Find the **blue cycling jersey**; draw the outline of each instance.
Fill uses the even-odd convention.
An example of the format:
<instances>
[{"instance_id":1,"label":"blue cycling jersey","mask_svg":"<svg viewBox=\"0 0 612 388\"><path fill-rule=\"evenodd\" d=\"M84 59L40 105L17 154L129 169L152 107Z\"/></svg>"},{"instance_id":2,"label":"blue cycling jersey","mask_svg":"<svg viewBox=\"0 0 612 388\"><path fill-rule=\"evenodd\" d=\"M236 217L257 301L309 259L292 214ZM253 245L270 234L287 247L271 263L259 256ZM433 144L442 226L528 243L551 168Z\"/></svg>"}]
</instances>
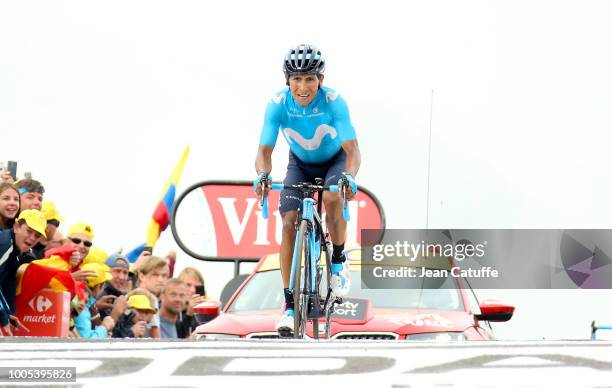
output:
<instances>
[{"instance_id":1,"label":"blue cycling jersey","mask_svg":"<svg viewBox=\"0 0 612 388\"><path fill-rule=\"evenodd\" d=\"M278 136L279 128L288 143L292 152L302 161L308 163L322 163L328 161L340 150L342 143L356 138L355 131L351 123L347 105L343 98L332 89L325 87L320 88L312 102L306 107L301 106L293 97L288 87L273 97L267 106L264 123L259 144L274 147Z\"/></svg>"}]
</instances>

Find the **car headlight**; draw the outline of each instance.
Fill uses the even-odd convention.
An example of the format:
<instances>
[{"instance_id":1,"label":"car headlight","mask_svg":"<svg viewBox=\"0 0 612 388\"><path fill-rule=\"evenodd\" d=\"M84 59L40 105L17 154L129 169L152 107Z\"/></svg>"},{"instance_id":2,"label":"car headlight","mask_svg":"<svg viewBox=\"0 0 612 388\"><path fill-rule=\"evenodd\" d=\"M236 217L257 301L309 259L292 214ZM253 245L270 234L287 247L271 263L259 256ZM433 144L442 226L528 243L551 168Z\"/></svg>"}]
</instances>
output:
<instances>
[{"instance_id":1,"label":"car headlight","mask_svg":"<svg viewBox=\"0 0 612 388\"><path fill-rule=\"evenodd\" d=\"M218 340L227 339L236 339L241 337L238 335L223 334L215 333L207 333L205 334L201 333L197 333L192 337L196 340L205 340L214 339Z\"/></svg>"},{"instance_id":2,"label":"car headlight","mask_svg":"<svg viewBox=\"0 0 612 388\"><path fill-rule=\"evenodd\" d=\"M423 333L408 335L407 336L406 340L421 341L433 341L442 342L463 341L468 340L464 333L456 332L438 332L436 333Z\"/></svg>"}]
</instances>

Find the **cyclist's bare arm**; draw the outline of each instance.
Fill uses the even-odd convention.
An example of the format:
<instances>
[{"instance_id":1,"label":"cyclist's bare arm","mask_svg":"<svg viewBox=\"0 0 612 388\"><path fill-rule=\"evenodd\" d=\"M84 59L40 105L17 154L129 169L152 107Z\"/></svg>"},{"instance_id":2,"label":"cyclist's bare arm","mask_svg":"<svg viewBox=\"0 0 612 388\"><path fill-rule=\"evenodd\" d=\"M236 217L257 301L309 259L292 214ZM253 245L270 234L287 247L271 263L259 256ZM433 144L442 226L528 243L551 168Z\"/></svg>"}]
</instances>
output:
<instances>
[{"instance_id":1,"label":"cyclist's bare arm","mask_svg":"<svg viewBox=\"0 0 612 388\"><path fill-rule=\"evenodd\" d=\"M345 171L346 173L350 174L354 177L356 176L361 164L361 155L359 149L358 143L356 139L342 143L342 147L346 154Z\"/></svg>"},{"instance_id":2,"label":"cyclist's bare arm","mask_svg":"<svg viewBox=\"0 0 612 388\"><path fill-rule=\"evenodd\" d=\"M262 173L270 174L272 168L272 160L271 158L274 147L263 145L259 145L259 146L255 162L255 168L258 175ZM259 186L257 189L257 196L260 197L261 195L261 189Z\"/></svg>"},{"instance_id":3,"label":"cyclist's bare arm","mask_svg":"<svg viewBox=\"0 0 612 388\"><path fill-rule=\"evenodd\" d=\"M259 145L258 152L256 157L255 166L257 174L264 172L269 174L272 169L272 162L271 158L273 150L273 147L264 145Z\"/></svg>"},{"instance_id":4,"label":"cyclist's bare arm","mask_svg":"<svg viewBox=\"0 0 612 388\"><path fill-rule=\"evenodd\" d=\"M346 154L345 168L345 172L355 177L360 167L361 161L361 156L357 140L355 139L342 143L342 147ZM354 194L349 187L348 195L348 199L352 198Z\"/></svg>"}]
</instances>

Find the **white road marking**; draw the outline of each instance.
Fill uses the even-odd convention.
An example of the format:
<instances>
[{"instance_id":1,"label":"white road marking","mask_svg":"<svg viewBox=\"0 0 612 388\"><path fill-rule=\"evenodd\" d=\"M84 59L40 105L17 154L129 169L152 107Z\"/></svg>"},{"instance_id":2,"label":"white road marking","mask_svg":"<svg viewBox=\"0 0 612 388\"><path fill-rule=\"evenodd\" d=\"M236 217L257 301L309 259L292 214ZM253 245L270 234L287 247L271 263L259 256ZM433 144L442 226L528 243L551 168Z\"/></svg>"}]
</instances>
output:
<instances>
[{"instance_id":1,"label":"white road marking","mask_svg":"<svg viewBox=\"0 0 612 388\"><path fill-rule=\"evenodd\" d=\"M537 357L513 357L502 360L486 363L485 362L484 366L491 367L498 367L521 366L543 366L560 365L564 365L560 362L554 361L541 358Z\"/></svg>"},{"instance_id":2,"label":"white road marking","mask_svg":"<svg viewBox=\"0 0 612 388\"><path fill-rule=\"evenodd\" d=\"M391 387L406 385L412 388L437 385L453 387L492 386L496 387L525 386L534 387L562 386L585 387L609 386L612 379L612 342L591 341L457 343L453 344L425 343L412 344L401 341L378 342L356 341L206 341L172 342L168 341L68 342L19 342L0 338L0 366L46 365L77 367L77 382L86 387L159 386L276 386L281 385L312 386L312 375L324 380L326 385Z\"/></svg>"},{"instance_id":3,"label":"white road marking","mask_svg":"<svg viewBox=\"0 0 612 388\"><path fill-rule=\"evenodd\" d=\"M340 369L347 363L343 359L321 358L236 358L229 363L224 369L225 372L265 372L320 371Z\"/></svg>"}]
</instances>

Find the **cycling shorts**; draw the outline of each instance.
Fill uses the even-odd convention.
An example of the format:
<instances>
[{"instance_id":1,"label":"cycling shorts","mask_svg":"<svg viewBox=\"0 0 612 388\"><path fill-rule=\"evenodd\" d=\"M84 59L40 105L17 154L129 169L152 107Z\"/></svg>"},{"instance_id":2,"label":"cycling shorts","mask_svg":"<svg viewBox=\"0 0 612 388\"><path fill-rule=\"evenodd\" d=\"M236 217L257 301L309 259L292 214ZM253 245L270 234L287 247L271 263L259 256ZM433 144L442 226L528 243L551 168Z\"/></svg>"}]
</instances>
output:
<instances>
[{"instance_id":1,"label":"cycling shorts","mask_svg":"<svg viewBox=\"0 0 612 388\"><path fill-rule=\"evenodd\" d=\"M298 184L307 182L314 184L316 178L323 178L325 185L337 184L345 169L346 153L342 149L329 160L323 163L317 164L306 163L300 160L291 152L289 154L289 161L286 176L283 182L286 185ZM289 189L281 190L279 212L283 214L289 211L296 211L302 208L303 193L301 191Z\"/></svg>"}]
</instances>

